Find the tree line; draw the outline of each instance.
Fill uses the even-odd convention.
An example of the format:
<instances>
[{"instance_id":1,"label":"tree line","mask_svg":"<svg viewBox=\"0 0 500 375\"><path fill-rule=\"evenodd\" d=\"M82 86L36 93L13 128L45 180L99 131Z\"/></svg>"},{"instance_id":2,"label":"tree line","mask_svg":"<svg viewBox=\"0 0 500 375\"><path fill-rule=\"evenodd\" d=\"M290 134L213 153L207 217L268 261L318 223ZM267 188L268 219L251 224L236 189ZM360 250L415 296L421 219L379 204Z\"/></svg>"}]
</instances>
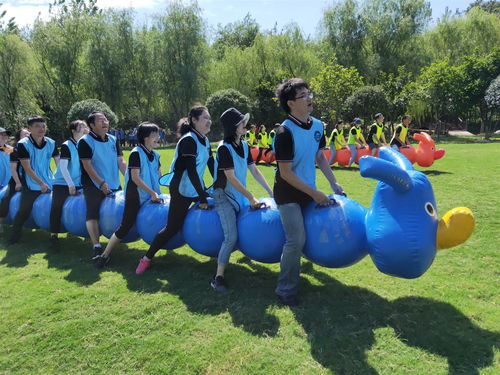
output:
<instances>
[{"instance_id":1,"label":"tree line","mask_svg":"<svg viewBox=\"0 0 500 375\"><path fill-rule=\"evenodd\" d=\"M22 29L0 9L0 120L5 128L22 127L27 116L37 113L47 117L52 137L60 139L72 104L87 99L100 99L116 113L116 127L127 129L145 120L156 122L173 134L178 119L186 114L194 102L207 103L215 121L221 111L231 105L252 113L253 122L269 125L281 120L274 93L275 84L288 77L301 77L309 81L315 96L315 116L330 124L340 119L348 121L357 116L369 122L374 113L383 112L392 122L405 113L410 113L422 128L444 121L488 134L499 127L500 92L500 1L475 0L463 14L447 12L433 25L430 4L423 0L344 0L334 3L324 11L316 37L307 36L293 23L279 29L263 30L249 13L244 19L210 29L203 17L198 3L172 2L161 12L141 24L134 10L98 9L95 0L54 0L47 20L38 19L29 27Z\"/></svg>"}]
</instances>

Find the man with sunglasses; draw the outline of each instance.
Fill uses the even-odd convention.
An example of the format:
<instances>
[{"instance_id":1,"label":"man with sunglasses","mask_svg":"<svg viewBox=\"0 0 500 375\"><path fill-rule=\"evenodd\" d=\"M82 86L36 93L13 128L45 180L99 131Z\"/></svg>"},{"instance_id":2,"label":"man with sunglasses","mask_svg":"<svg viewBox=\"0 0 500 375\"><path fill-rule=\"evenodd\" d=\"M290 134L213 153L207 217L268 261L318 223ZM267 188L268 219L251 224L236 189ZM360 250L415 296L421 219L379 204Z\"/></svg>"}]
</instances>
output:
<instances>
[{"instance_id":1,"label":"man with sunglasses","mask_svg":"<svg viewBox=\"0 0 500 375\"><path fill-rule=\"evenodd\" d=\"M302 212L302 208L314 200L318 204L330 204L330 198L316 188L316 163L325 176L334 192L338 194L344 194L342 187L338 184L321 149L327 146L322 122L315 118L310 116L313 110L313 95L309 90L308 83L298 77L283 81L278 87L276 93L282 109L286 112L287 116L277 131L274 146L277 163L274 188L274 197L279 209L286 239L280 263L280 271L276 291L279 300L283 305L294 306L298 304L297 293L300 271L300 260L306 237Z\"/></svg>"}]
</instances>

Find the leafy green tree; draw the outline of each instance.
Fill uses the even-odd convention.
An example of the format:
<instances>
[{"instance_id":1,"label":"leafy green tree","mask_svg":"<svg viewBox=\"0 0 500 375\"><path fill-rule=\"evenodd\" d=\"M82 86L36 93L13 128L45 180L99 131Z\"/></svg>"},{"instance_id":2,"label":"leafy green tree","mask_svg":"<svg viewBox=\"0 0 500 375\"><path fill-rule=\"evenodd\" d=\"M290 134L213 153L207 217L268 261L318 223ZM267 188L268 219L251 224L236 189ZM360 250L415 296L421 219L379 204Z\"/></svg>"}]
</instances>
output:
<instances>
[{"instance_id":1,"label":"leafy green tree","mask_svg":"<svg viewBox=\"0 0 500 375\"><path fill-rule=\"evenodd\" d=\"M211 139L218 139L224 133L219 119L224 111L232 107L236 108L242 113L252 112L252 104L249 98L238 91L233 89L227 89L225 90L217 91L207 98L206 105L211 114L212 120L215 126L212 130L210 135Z\"/></svg>"},{"instance_id":2,"label":"leafy green tree","mask_svg":"<svg viewBox=\"0 0 500 375\"><path fill-rule=\"evenodd\" d=\"M333 120L340 118L345 109L345 102L347 98L363 85L363 80L361 76L355 68L349 68L336 64L327 64L311 82L311 88L315 94L314 103L316 110L322 118Z\"/></svg>"},{"instance_id":3,"label":"leafy green tree","mask_svg":"<svg viewBox=\"0 0 500 375\"><path fill-rule=\"evenodd\" d=\"M227 47L224 56L221 60L212 61L208 73L208 92L213 92L230 87L235 89L252 98L258 87L265 82L273 82L274 87L283 77L301 77L308 80L315 76L320 71L321 63L314 48L313 43L304 37L300 29L292 23L279 32L266 35L258 34L252 46L244 49L236 47Z\"/></svg>"},{"instance_id":4,"label":"leafy green tree","mask_svg":"<svg viewBox=\"0 0 500 375\"><path fill-rule=\"evenodd\" d=\"M389 108L390 104L381 86L364 86L355 91L352 95L347 98L345 105L344 117L351 121L356 117L362 118L367 122L371 121L375 113L381 112L382 113L387 113Z\"/></svg>"},{"instance_id":5,"label":"leafy green tree","mask_svg":"<svg viewBox=\"0 0 500 375\"><path fill-rule=\"evenodd\" d=\"M205 29L203 21L200 15L200 9L195 3L185 6L179 2L173 2L168 7L165 15L160 16L154 28L154 54L155 68L162 100L165 106L165 112L174 114L172 120L183 116L187 113L190 106L194 101L198 100L202 91L203 65L205 58L207 45L205 39Z\"/></svg>"},{"instance_id":6,"label":"leafy green tree","mask_svg":"<svg viewBox=\"0 0 500 375\"><path fill-rule=\"evenodd\" d=\"M471 3L467 9L467 12L475 7L477 7L481 9L486 12L498 15L500 15L500 1L492 0L487 1L481 0L476 0L472 3Z\"/></svg>"},{"instance_id":7,"label":"leafy green tree","mask_svg":"<svg viewBox=\"0 0 500 375\"><path fill-rule=\"evenodd\" d=\"M116 115L107 104L96 99L88 99L81 101L77 102L72 105L68 113L66 118L68 123L77 120L86 120L89 115L94 111L98 111L103 113L106 117L112 127L116 126L118 120Z\"/></svg>"},{"instance_id":8,"label":"leafy green tree","mask_svg":"<svg viewBox=\"0 0 500 375\"><path fill-rule=\"evenodd\" d=\"M242 20L227 24L224 26L218 25L218 29L216 33L216 38L212 46L212 47L216 53L217 58L221 58L224 54L225 48L230 47L246 48L251 46L260 31L259 25L254 18L253 19L249 13Z\"/></svg>"},{"instance_id":9,"label":"leafy green tree","mask_svg":"<svg viewBox=\"0 0 500 375\"><path fill-rule=\"evenodd\" d=\"M55 0L50 9L51 20L45 21L37 19L30 34L30 43L33 49L42 73L41 77L44 81L44 91L38 94L39 104L54 125L51 129L62 133L62 128L64 124L64 118L72 103L85 97L86 93L85 88L86 84L84 52L88 38L89 20L99 12L95 6L96 0Z\"/></svg>"},{"instance_id":10,"label":"leafy green tree","mask_svg":"<svg viewBox=\"0 0 500 375\"><path fill-rule=\"evenodd\" d=\"M497 78L492 81L490 85L486 91L485 97L485 101L489 108L496 110L500 110L500 74Z\"/></svg>"},{"instance_id":11,"label":"leafy green tree","mask_svg":"<svg viewBox=\"0 0 500 375\"><path fill-rule=\"evenodd\" d=\"M418 43L428 56L428 63L439 60L447 59L454 65L461 63L461 58L466 55L472 55L484 56L490 53L494 47L500 45L500 20L498 16L484 11L477 7L474 8L462 15L454 16L447 13L433 29L419 37Z\"/></svg>"},{"instance_id":12,"label":"leafy green tree","mask_svg":"<svg viewBox=\"0 0 500 375\"><path fill-rule=\"evenodd\" d=\"M37 67L31 50L26 42L22 40L18 35L10 33L0 33L0 109L4 114L6 127L15 128L23 124L28 116L35 114L42 114L42 110L36 103L35 93L38 83L36 79L37 71Z\"/></svg>"},{"instance_id":13,"label":"leafy green tree","mask_svg":"<svg viewBox=\"0 0 500 375\"><path fill-rule=\"evenodd\" d=\"M4 20L3 20L7 13L6 9L2 11L1 8L3 4L1 2L0 4L0 33L12 33L16 34L19 33L19 29L15 21L15 17L12 17L8 20L6 24L5 24Z\"/></svg>"},{"instance_id":14,"label":"leafy green tree","mask_svg":"<svg viewBox=\"0 0 500 375\"><path fill-rule=\"evenodd\" d=\"M353 0L344 0L325 10L321 26L322 33L332 52L340 65L349 66L354 66L359 69L363 67L363 47L366 37L366 26L364 22L360 7L357 1Z\"/></svg>"}]
</instances>

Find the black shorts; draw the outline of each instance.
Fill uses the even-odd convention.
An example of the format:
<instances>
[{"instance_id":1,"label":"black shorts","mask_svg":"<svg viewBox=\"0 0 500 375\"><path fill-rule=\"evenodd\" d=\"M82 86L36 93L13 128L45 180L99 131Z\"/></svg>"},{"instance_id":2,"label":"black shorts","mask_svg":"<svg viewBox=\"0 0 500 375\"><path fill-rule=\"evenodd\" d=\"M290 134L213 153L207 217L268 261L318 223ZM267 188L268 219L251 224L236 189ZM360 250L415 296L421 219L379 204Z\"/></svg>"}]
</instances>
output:
<instances>
[{"instance_id":1,"label":"black shorts","mask_svg":"<svg viewBox=\"0 0 500 375\"><path fill-rule=\"evenodd\" d=\"M380 147L380 145L378 144L372 143L367 144L369 145L370 149L375 149Z\"/></svg>"},{"instance_id":2,"label":"black shorts","mask_svg":"<svg viewBox=\"0 0 500 375\"><path fill-rule=\"evenodd\" d=\"M87 212L86 215L86 220L99 220L99 215L101 202L105 198L105 194L99 189L93 185L85 185L83 189L86 205Z\"/></svg>"}]
</instances>

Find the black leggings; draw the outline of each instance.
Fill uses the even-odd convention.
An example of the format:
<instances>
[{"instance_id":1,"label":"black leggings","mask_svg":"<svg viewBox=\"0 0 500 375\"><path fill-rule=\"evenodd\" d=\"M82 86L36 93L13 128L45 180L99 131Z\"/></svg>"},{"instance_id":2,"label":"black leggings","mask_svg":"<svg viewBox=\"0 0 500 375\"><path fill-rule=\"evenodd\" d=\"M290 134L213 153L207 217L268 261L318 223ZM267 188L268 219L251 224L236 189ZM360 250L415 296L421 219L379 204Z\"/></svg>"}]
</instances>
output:
<instances>
[{"instance_id":1,"label":"black leggings","mask_svg":"<svg viewBox=\"0 0 500 375\"><path fill-rule=\"evenodd\" d=\"M23 225L28 218L31 212L34 202L38 197L41 193L41 191L28 190L25 187L21 193L20 202L20 206L19 210L16 215L13 222L12 234L16 235L20 234Z\"/></svg>"},{"instance_id":2,"label":"black leggings","mask_svg":"<svg viewBox=\"0 0 500 375\"><path fill-rule=\"evenodd\" d=\"M125 204L123 216L122 221L118 229L114 233L117 238L121 240L127 235L132 227L136 221L137 215L141 206L138 197L126 195L125 200Z\"/></svg>"},{"instance_id":3,"label":"black leggings","mask_svg":"<svg viewBox=\"0 0 500 375\"><path fill-rule=\"evenodd\" d=\"M9 212L10 201L12 197L16 192L15 188L16 182L11 178L8 185L8 190L2 198L0 202L0 218L4 218L8 216Z\"/></svg>"},{"instance_id":4,"label":"black leggings","mask_svg":"<svg viewBox=\"0 0 500 375\"><path fill-rule=\"evenodd\" d=\"M61 233L60 229L63 206L66 200L69 195L69 190L68 186L62 185L54 185L52 192L52 202L50 214L50 227L51 233Z\"/></svg>"},{"instance_id":5,"label":"black leggings","mask_svg":"<svg viewBox=\"0 0 500 375\"><path fill-rule=\"evenodd\" d=\"M171 190L171 197L167 221L168 225L162 228L155 237L146 255L151 260L159 250L173 237L182 229L189 207L194 200L193 198L185 197L179 193Z\"/></svg>"}]
</instances>

